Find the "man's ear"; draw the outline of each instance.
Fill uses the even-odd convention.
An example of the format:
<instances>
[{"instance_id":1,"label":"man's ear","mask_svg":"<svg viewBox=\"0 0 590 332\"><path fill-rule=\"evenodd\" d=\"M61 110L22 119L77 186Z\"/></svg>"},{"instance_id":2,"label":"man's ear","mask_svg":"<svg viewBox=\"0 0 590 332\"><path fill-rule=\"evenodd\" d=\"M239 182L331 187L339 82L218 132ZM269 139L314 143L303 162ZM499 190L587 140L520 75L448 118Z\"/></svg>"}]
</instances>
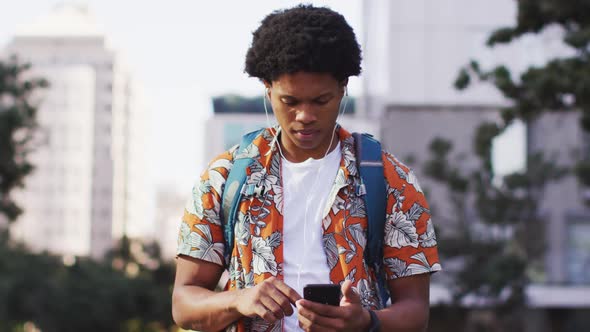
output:
<instances>
[{"instance_id":1,"label":"man's ear","mask_svg":"<svg viewBox=\"0 0 590 332\"><path fill-rule=\"evenodd\" d=\"M265 87L265 90L264 97L269 99L270 101L270 90L272 86L272 83L266 80L262 80L263 83Z\"/></svg>"},{"instance_id":2,"label":"man's ear","mask_svg":"<svg viewBox=\"0 0 590 332\"><path fill-rule=\"evenodd\" d=\"M348 82L348 78L345 79L340 82L340 86L342 89L343 95L347 95L347 88Z\"/></svg>"}]
</instances>

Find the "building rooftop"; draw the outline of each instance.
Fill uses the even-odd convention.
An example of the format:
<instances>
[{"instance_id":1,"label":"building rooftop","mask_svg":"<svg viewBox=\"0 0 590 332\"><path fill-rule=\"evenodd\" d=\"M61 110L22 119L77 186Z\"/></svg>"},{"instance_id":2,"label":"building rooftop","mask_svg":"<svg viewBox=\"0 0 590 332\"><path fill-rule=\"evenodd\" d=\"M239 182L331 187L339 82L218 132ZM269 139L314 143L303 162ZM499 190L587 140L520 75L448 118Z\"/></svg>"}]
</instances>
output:
<instances>
[{"instance_id":1,"label":"building rooftop","mask_svg":"<svg viewBox=\"0 0 590 332\"><path fill-rule=\"evenodd\" d=\"M19 27L16 32L16 37L101 37L105 35L102 29L96 22L87 5L79 3L66 2L56 5L50 12L39 17L33 21Z\"/></svg>"}]
</instances>

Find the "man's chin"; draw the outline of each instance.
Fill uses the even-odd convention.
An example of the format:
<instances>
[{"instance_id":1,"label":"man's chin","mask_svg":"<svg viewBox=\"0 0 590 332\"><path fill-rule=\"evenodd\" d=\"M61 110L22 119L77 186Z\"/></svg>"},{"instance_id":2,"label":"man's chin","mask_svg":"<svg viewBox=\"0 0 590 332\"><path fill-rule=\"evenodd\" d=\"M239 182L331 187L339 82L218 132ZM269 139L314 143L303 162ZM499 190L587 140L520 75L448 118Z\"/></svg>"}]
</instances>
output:
<instances>
[{"instance_id":1,"label":"man's chin","mask_svg":"<svg viewBox=\"0 0 590 332\"><path fill-rule=\"evenodd\" d=\"M296 144L297 148L302 151L311 153L317 150L317 146L310 145L304 144Z\"/></svg>"}]
</instances>

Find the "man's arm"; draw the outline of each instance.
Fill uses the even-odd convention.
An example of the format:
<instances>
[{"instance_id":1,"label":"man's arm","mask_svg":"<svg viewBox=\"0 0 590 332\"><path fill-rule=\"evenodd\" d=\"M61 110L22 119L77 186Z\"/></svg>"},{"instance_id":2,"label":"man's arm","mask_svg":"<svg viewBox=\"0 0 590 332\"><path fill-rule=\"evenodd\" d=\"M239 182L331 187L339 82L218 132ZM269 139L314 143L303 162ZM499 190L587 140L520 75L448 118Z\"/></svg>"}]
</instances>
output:
<instances>
[{"instance_id":1,"label":"man's arm","mask_svg":"<svg viewBox=\"0 0 590 332\"><path fill-rule=\"evenodd\" d=\"M216 264L187 256L180 255L177 260L177 268L173 294L172 313L175 321L181 328L208 331L216 331L222 329L243 316L253 317L258 316L270 322L280 319L285 315L291 315L293 310L290 304L301 298L296 292L285 284L273 277L254 287L241 290L218 292L213 291L223 271L222 267Z\"/></svg>"},{"instance_id":2,"label":"man's arm","mask_svg":"<svg viewBox=\"0 0 590 332\"><path fill-rule=\"evenodd\" d=\"M232 294L228 292L218 293L213 291L221 276L223 269L220 265L187 256L181 255L177 258L176 275L173 294L172 309L173 317L176 323L183 328L188 329L203 329L220 330L241 316L237 312L230 310L230 304L232 301Z\"/></svg>"},{"instance_id":3,"label":"man's arm","mask_svg":"<svg viewBox=\"0 0 590 332\"><path fill-rule=\"evenodd\" d=\"M425 331L428 325L429 313L429 298L430 272L421 274L389 280L387 283L389 290L392 295L393 301L389 307L375 312L381 323L381 331Z\"/></svg>"}]
</instances>

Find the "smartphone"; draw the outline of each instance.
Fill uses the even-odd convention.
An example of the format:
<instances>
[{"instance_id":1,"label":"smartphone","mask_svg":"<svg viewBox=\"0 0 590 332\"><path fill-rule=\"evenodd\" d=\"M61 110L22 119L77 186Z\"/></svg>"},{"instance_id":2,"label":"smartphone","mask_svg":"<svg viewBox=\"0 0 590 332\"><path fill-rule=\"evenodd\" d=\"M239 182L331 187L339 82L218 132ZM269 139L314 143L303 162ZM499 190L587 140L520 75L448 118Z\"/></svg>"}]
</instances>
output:
<instances>
[{"instance_id":1,"label":"smartphone","mask_svg":"<svg viewBox=\"0 0 590 332\"><path fill-rule=\"evenodd\" d=\"M340 300L341 291L339 285L331 284L309 284L304 287L303 291L304 295L304 299L320 303L332 305L339 306Z\"/></svg>"}]
</instances>

